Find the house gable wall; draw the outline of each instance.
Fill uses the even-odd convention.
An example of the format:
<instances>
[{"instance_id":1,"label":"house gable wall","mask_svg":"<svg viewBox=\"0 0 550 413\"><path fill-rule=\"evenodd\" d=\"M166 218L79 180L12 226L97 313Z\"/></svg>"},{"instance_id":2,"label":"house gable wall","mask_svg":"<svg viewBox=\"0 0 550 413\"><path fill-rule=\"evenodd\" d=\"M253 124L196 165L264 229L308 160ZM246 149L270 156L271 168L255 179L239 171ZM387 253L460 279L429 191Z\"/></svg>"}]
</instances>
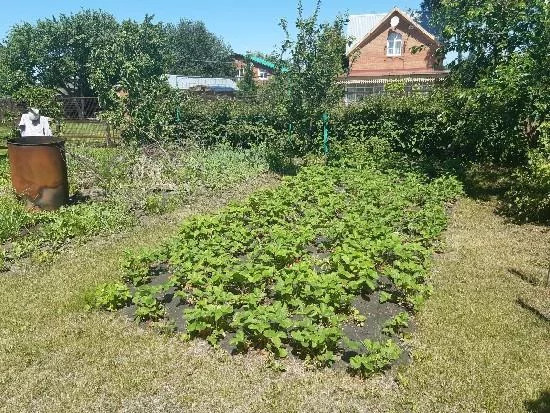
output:
<instances>
[{"instance_id":1,"label":"house gable wall","mask_svg":"<svg viewBox=\"0 0 550 413\"><path fill-rule=\"evenodd\" d=\"M368 36L351 55L350 77L357 76L366 76L388 74L428 73L441 71L441 67L437 65L434 55L437 48L436 42L422 31L419 27L412 23L398 11L395 11L384 20L377 29ZM392 30L401 34L403 42L401 56L387 56L387 43L388 35ZM391 29L390 21L393 16L397 16L401 19L396 29ZM414 54L411 52L411 48L424 46L422 50Z\"/></svg>"}]
</instances>

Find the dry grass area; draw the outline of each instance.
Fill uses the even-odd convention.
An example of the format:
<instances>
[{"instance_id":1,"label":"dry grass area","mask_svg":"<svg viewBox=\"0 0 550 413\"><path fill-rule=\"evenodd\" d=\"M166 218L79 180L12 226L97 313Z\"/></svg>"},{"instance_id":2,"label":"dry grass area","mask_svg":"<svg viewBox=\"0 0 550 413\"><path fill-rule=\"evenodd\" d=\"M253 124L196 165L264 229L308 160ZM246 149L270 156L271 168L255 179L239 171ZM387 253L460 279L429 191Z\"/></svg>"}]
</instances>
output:
<instances>
[{"instance_id":1,"label":"dry grass area","mask_svg":"<svg viewBox=\"0 0 550 413\"><path fill-rule=\"evenodd\" d=\"M520 272L535 277L542 276L550 251L550 229L529 225L520 226L508 223L502 218L494 214L494 204L464 199L455 208L451 225L446 234L447 251L436 259L433 277L435 293L417 319L418 330L415 336L415 362L405 376L404 398L414 412L550 412L550 324L518 305L518 297L532 291L534 287L516 274Z\"/></svg>"},{"instance_id":2,"label":"dry grass area","mask_svg":"<svg viewBox=\"0 0 550 413\"><path fill-rule=\"evenodd\" d=\"M191 214L216 209L229 200L243 197L260 186L277 184L275 177L263 177L215 199L199 198L188 208L167 216L147 219L141 227L113 237L99 239L61 254L49 269L28 268L20 272L0 275L0 411L5 412L293 412L547 412L550 399L550 324L518 305L518 296L535 288L509 270L532 272L550 245L550 233L541 227L510 225L493 213L493 204L464 199L454 208L452 224L446 235L446 252L437 257L433 274L435 293L417 319L418 329L414 336L415 360L412 366L397 375L399 384L385 375L362 381L343 372L308 370L298 363L288 362L284 373L271 369L263 356L254 354L233 357L197 341L189 343L139 327L121 316L84 312L84 294L101 282L119 279L118 265L123 250L130 247L157 245L176 231L181 220Z\"/></svg>"}]
</instances>

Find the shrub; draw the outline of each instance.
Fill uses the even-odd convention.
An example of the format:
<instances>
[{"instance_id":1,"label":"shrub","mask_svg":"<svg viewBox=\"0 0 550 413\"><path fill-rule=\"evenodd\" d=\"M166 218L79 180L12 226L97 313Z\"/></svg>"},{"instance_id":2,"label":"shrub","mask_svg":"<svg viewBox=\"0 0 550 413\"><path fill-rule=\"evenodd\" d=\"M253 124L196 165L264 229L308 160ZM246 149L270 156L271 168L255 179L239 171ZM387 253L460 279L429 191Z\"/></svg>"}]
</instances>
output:
<instances>
[{"instance_id":1,"label":"shrub","mask_svg":"<svg viewBox=\"0 0 550 413\"><path fill-rule=\"evenodd\" d=\"M437 89L430 94L414 94L405 96L396 94L372 97L348 106L342 104L325 110L329 113L329 137L331 147L352 140L364 142L374 138L385 140L393 150L411 155L447 159L455 159L465 162L487 162L515 166L525 164L529 151L539 144L525 131L517 116L510 114L506 102L500 102L482 88L462 89L450 87ZM307 153L321 153L323 141L323 123L319 113L309 116L307 122L307 145L303 146L305 120L299 124L278 101L277 92L258 95L257 99L244 101L224 99L210 100L172 90L164 85L148 92L147 87L117 115L126 140L140 144L155 141L174 141L185 140L207 145L225 142L237 147L248 147L260 143L266 143L274 160L281 164L281 157L290 157Z\"/></svg>"},{"instance_id":2,"label":"shrub","mask_svg":"<svg viewBox=\"0 0 550 413\"><path fill-rule=\"evenodd\" d=\"M529 156L528 166L518 169L513 178L513 183L510 189L505 195L504 211L518 220L525 222L533 221L537 222L550 223L550 157L541 151L535 151Z\"/></svg>"},{"instance_id":3,"label":"shrub","mask_svg":"<svg viewBox=\"0 0 550 413\"><path fill-rule=\"evenodd\" d=\"M450 89L436 91L432 94L395 95L372 97L350 106L340 105L329 111L329 137L331 146L351 140L362 142L375 138L385 140L392 149L408 154L445 159L454 158L466 161L488 161L512 165L520 165L525 162L529 147L529 142L513 119L500 115L502 108L495 104L489 105L475 98L476 90L467 91ZM150 136L161 141L187 140L208 145L225 142L238 147L247 147L259 143L265 143L279 156L283 154L295 155L296 142L301 139L297 126L269 96L252 102L221 99L208 101L201 98L171 91L146 96L133 110L131 117L121 123L128 127L123 135L127 140L142 143L151 141ZM322 148L323 125L320 118L315 122L308 124L309 151L320 153Z\"/></svg>"}]
</instances>

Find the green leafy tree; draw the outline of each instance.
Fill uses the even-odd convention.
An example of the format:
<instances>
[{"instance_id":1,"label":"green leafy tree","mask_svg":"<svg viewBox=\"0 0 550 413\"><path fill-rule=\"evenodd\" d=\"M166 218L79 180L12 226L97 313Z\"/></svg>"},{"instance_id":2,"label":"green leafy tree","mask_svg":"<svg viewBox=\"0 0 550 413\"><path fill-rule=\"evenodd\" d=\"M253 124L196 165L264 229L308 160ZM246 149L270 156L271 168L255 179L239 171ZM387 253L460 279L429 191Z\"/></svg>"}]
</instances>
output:
<instances>
[{"instance_id":1,"label":"green leafy tree","mask_svg":"<svg viewBox=\"0 0 550 413\"><path fill-rule=\"evenodd\" d=\"M15 25L8 34L3 51L0 55L0 76L9 76L8 85L6 92L13 92L25 86L39 85L46 88L55 89L64 89L72 96L89 96L94 94L90 82L90 59L93 51L107 46L118 28L118 24L113 16L101 11L85 10L75 14L65 15L39 20L35 24L25 23Z\"/></svg>"},{"instance_id":2,"label":"green leafy tree","mask_svg":"<svg viewBox=\"0 0 550 413\"><path fill-rule=\"evenodd\" d=\"M434 20L433 15L434 11L439 5L442 0L423 0L420 6L420 9L417 14L420 24L425 28L431 33L437 37L441 37L441 28L439 24Z\"/></svg>"},{"instance_id":3,"label":"green leafy tree","mask_svg":"<svg viewBox=\"0 0 550 413\"><path fill-rule=\"evenodd\" d=\"M163 78L167 61L167 37L163 24L154 24L152 16L146 16L142 24L129 20L123 22L116 33L112 36L109 43L103 47L95 49L92 54L90 66L91 70L90 81L94 89L98 93L102 106L107 109L117 104L120 100L115 89L116 84L128 94L128 101L136 101L149 91L157 89L165 82Z\"/></svg>"},{"instance_id":4,"label":"green leafy tree","mask_svg":"<svg viewBox=\"0 0 550 413\"><path fill-rule=\"evenodd\" d=\"M203 22L182 19L177 25L168 25L167 28L169 49L172 60L168 68L171 74L214 77L234 77L235 71L232 61L231 56L233 52L230 46L224 42L221 38L209 31Z\"/></svg>"},{"instance_id":5,"label":"green leafy tree","mask_svg":"<svg viewBox=\"0 0 550 413\"><path fill-rule=\"evenodd\" d=\"M176 127L177 93L169 87L164 75L167 62L167 37L165 27L161 24L154 24L152 16L147 16L141 24L131 20L124 21L108 46L93 52L91 82L94 88L99 94L101 105L105 110L102 114L103 118L118 127L124 140L140 143L160 141L171 137ZM124 93L119 95L120 90Z\"/></svg>"},{"instance_id":6,"label":"green leafy tree","mask_svg":"<svg viewBox=\"0 0 550 413\"><path fill-rule=\"evenodd\" d=\"M238 85L240 93L246 96L256 95L258 87L256 82L254 78L254 68L248 56L245 60L244 74L242 79L239 81Z\"/></svg>"},{"instance_id":7,"label":"green leafy tree","mask_svg":"<svg viewBox=\"0 0 550 413\"><path fill-rule=\"evenodd\" d=\"M540 127L548 118L550 111L548 96L550 92L550 4L545 0L505 0L480 2L476 0L439 0L423 2L430 7L433 23L441 27L442 46L446 52L455 52L465 57L450 64L453 83L461 88L458 97L462 103L454 105L456 110L467 110L458 117L471 124L485 125L486 132L480 138L480 146L488 146L483 144L487 137L493 135L494 143L507 145L510 149L508 156L515 157L514 163L525 162L528 149L540 146Z\"/></svg>"},{"instance_id":8,"label":"green leafy tree","mask_svg":"<svg viewBox=\"0 0 550 413\"><path fill-rule=\"evenodd\" d=\"M7 63L6 56L6 48L0 45L0 97L10 96L16 88L17 81L14 73Z\"/></svg>"},{"instance_id":9,"label":"green leafy tree","mask_svg":"<svg viewBox=\"0 0 550 413\"><path fill-rule=\"evenodd\" d=\"M296 21L296 39L291 37L287 21L282 20L280 24L286 35L286 39L281 49L281 56L287 59L280 59L278 72L273 87L278 97L279 101L290 123L293 132L290 150L299 153L303 153L319 146L320 138L317 133L317 124L324 113L342 101L344 94L343 86L336 81L344 74L346 69L343 63L347 41L343 34L346 19L340 15L333 23L318 23L321 3L319 0L311 17L305 17L301 0L298 5L298 17Z\"/></svg>"},{"instance_id":10,"label":"green leafy tree","mask_svg":"<svg viewBox=\"0 0 550 413\"><path fill-rule=\"evenodd\" d=\"M430 10L431 22L441 28L441 38L445 50L465 54L464 62L456 62L453 66L460 72L462 84L472 87L479 79L493 75L495 67L511 62L518 55L529 55L535 62L543 63L549 54L549 3L545 0L505 0L480 2L476 0L425 0L423 6Z\"/></svg>"}]
</instances>

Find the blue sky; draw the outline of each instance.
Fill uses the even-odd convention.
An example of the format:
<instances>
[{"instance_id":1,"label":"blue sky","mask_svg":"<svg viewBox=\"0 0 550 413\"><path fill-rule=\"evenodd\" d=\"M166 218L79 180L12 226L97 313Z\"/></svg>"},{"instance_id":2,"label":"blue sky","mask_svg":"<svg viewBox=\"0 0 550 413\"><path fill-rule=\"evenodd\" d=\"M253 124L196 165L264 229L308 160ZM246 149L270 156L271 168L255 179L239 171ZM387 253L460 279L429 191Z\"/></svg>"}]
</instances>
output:
<instances>
[{"instance_id":1,"label":"blue sky","mask_svg":"<svg viewBox=\"0 0 550 413\"><path fill-rule=\"evenodd\" d=\"M250 0L235 0L227 1L205 0L39 0L26 0L22 3L9 0L0 0L2 11L0 15L0 38L4 39L12 25L25 21L33 22L40 18L44 18L63 13L77 12L83 8L100 9L110 12L120 19L130 18L140 20L148 13L155 15L157 21L176 22L181 18L204 21L210 30L220 36L233 47L236 52L257 51L271 52L280 42L283 35L278 25L279 20L284 17L291 21L295 18L297 1L293 0L266 1ZM354 14L377 12L387 12L396 5L404 10L419 8L420 0L379 0L375 1L361 0L324 0L322 7L322 20L330 20L340 12ZM305 11L311 11L314 0L304 0Z\"/></svg>"}]
</instances>

